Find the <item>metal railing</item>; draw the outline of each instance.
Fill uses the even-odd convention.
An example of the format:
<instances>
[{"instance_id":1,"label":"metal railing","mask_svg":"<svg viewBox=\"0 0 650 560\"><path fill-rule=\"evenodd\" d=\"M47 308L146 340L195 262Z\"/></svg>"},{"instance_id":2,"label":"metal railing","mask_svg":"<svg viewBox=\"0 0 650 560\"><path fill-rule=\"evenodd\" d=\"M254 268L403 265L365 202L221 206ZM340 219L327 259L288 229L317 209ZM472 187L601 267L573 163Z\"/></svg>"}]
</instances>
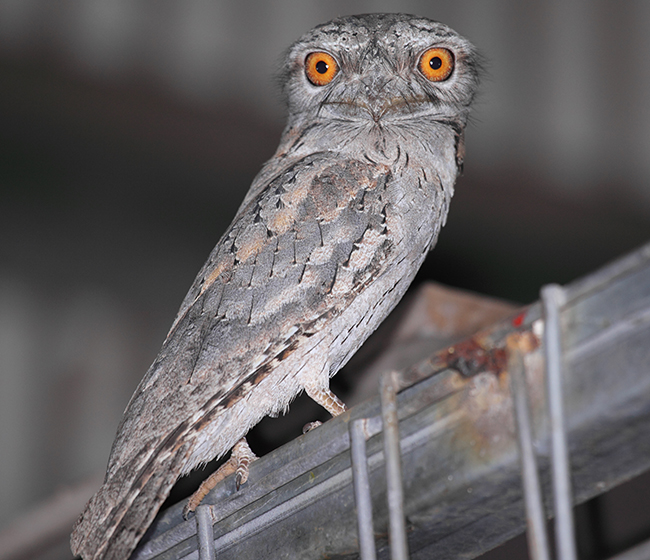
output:
<instances>
[{"instance_id":1,"label":"metal railing","mask_svg":"<svg viewBox=\"0 0 650 560\"><path fill-rule=\"evenodd\" d=\"M545 521L553 512L543 504L553 504L558 560L576 559L572 507L650 468L650 244L646 247L565 288L553 285L542 290L542 303L530 306L518 315L401 372L386 374L382 380L381 398L372 399L251 464L248 486L235 493L233 480L225 479L206 499L193 520L182 521L182 502L161 513L132 558L136 560L183 558L192 559L272 557L319 558L359 553L362 559L387 558L401 559L475 557L528 528L531 558L544 560L550 557ZM648 542L616 558L630 560L650 558Z\"/></svg>"}]
</instances>

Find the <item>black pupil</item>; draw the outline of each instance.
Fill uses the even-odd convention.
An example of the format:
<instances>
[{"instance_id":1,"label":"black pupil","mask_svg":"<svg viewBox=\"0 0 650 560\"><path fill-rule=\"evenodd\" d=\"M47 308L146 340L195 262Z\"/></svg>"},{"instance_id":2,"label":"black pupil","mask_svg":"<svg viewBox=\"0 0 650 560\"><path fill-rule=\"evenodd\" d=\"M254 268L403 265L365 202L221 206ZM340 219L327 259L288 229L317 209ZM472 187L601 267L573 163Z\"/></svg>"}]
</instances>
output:
<instances>
[{"instance_id":1,"label":"black pupil","mask_svg":"<svg viewBox=\"0 0 650 560\"><path fill-rule=\"evenodd\" d=\"M442 65L442 61L440 57L437 56L430 59L429 63L430 67L434 70L439 70Z\"/></svg>"},{"instance_id":2,"label":"black pupil","mask_svg":"<svg viewBox=\"0 0 650 560\"><path fill-rule=\"evenodd\" d=\"M315 67L317 72L321 74L325 74L327 71L329 66L328 65L324 60L320 60L316 63Z\"/></svg>"}]
</instances>

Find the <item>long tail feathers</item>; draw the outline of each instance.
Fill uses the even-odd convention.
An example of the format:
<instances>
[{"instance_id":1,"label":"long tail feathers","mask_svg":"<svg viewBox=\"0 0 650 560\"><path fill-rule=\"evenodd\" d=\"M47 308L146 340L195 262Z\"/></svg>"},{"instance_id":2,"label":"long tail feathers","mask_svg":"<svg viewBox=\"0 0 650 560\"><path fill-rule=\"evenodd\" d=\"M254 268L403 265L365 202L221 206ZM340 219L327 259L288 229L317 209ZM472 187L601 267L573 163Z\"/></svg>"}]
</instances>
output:
<instances>
[{"instance_id":1,"label":"long tail feathers","mask_svg":"<svg viewBox=\"0 0 650 560\"><path fill-rule=\"evenodd\" d=\"M133 469L136 458L110 476L89 502L74 526L71 538L71 547L73 554L79 555L85 560L126 560L135 548L138 542L153 520L160 507L169 494L181 471L183 453L176 452L165 456L158 455L145 462L136 473Z\"/></svg>"}]
</instances>

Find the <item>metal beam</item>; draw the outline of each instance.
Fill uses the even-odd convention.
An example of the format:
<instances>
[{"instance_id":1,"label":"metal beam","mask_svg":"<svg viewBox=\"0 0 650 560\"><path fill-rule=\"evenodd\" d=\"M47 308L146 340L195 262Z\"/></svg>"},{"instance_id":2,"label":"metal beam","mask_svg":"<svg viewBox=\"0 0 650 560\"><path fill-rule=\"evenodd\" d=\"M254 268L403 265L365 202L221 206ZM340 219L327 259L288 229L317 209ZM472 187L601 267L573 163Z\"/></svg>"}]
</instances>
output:
<instances>
[{"instance_id":1,"label":"metal beam","mask_svg":"<svg viewBox=\"0 0 650 560\"><path fill-rule=\"evenodd\" d=\"M550 445L545 417L546 401L544 362L536 343L544 330L538 303L515 316L400 373L397 400L409 552L412 559L475 557L525 530L519 461L507 363L506 337L514 332L528 333L533 343L524 360L535 446L542 473L542 488L550 504L548 473ZM559 317L563 334L564 371L563 386L565 419L575 501L582 502L650 468L650 244L566 288L566 300ZM359 554L350 457L348 424L355 419L366 418L367 460L378 559L388 558L388 519L379 398L372 399L252 463L248 484L236 493L232 478L225 479L204 501L212 507L214 542L218 560L252 557L277 558L334 558ZM132 558L136 560L198 558L196 520L182 521L182 502L161 513Z\"/></svg>"}]
</instances>

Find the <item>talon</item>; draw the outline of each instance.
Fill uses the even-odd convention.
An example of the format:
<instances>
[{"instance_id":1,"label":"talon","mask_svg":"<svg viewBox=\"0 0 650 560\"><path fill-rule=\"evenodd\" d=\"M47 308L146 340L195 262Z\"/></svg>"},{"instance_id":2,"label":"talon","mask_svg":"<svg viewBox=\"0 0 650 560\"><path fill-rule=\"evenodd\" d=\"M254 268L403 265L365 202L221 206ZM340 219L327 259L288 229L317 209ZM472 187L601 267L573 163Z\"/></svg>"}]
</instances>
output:
<instances>
[{"instance_id":1,"label":"talon","mask_svg":"<svg viewBox=\"0 0 650 560\"><path fill-rule=\"evenodd\" d=\"M323 424L319 421L315 421L305 424L302 429L302 433L305 434L310 431Z\"/></svg>"},{"instance_id":2,"label":"talon","mask_svg":"<svg viewBox=\"0 0 650 560\"><path fill-rule=\"evenodd\" d=\"M190 515L193 511L193 509L191 508L189 503L188 503L184 506L182 514L184 520L186 521L188 520Z\"/></svg>"},{"instance_id":3,"label":"talon","mask_svg":"<svg viewBox=\"0 0 650 560\"><path fill-rule=\"evenodd\" d=\"M206 495L222 480L231 474L236 473L236 487L238 491L240 486L248 480L248 466L256 457L246 442L244 437L235 444L232 450L230 458L209 477L201 483L199 488L189 499L183 510L183 516L186 521L190 513L196 509Z\"/></svg>"}]
</instances>

